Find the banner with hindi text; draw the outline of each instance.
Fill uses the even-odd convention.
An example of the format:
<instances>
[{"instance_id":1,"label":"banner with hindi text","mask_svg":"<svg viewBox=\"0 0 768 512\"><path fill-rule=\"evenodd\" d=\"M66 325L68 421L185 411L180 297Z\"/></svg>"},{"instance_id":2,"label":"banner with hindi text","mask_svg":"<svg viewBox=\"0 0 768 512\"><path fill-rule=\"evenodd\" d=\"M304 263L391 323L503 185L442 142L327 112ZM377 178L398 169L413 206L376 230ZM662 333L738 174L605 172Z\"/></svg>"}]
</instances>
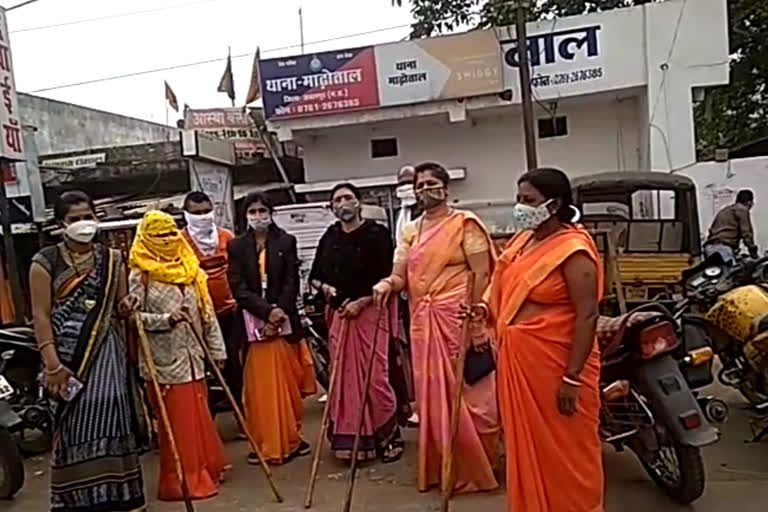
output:
<instances>
[{"instance_id":1,"label":"banner with hindi text","mask_svg":"<svg viewBox=\"0 0 768 512\"><path fill-rule=\"evenodd\" d=\"M265 116L272 119L302 117L370 109L379 107L378 87L373 46L353 49L317 53L291 57L261 60L260 69Z\"/></svg>"}]
</instances>

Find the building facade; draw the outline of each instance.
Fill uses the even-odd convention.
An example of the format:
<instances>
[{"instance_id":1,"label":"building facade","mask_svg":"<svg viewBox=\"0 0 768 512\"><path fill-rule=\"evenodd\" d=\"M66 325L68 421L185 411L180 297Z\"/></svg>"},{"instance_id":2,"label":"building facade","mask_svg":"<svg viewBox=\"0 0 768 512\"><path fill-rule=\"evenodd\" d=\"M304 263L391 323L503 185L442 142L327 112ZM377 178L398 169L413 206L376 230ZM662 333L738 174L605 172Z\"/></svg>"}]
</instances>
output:
<instances>
[{"instance_id":1,"label":"building facade","mask_svg":"<svg viewBox=\"0 0 768 512\"><path fill-rule=\"evenodd\" d=\"M524 143L515 31L514 27L386 45L265 61L262 66L262 86L269 125L282 141L293 140L303 147L307 182L390 176L403 165L433 159L452 169L465 169L464 178L453 186L454 195L464 199L507 199L514 192L516 180L525 168ZM604 171L631 170L677 171L693 165L696 159L693 108L706 87L728 84L729 70L726 0L671 1L528 24L528 50L530 59L539 165L559 166L574 176Z\"/></svg>"}]
</instances>

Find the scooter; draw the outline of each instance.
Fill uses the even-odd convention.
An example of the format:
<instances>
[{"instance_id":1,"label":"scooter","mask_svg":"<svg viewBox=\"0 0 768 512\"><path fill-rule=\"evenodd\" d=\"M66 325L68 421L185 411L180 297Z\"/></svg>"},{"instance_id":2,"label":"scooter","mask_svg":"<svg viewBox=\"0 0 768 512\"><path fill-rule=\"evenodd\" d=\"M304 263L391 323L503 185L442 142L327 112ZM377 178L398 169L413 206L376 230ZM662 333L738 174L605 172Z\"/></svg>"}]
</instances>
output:
<instances>
[{"instance_id":1,"label":"scooter","mask_svg":"<svg viewBox=\"0 0 768 512\"><path fill-rule=\"evenodd\" d=\"M12 411L21 418L22 422L11 431L20 451L25 455L39 455L51 449L53 420L51 403L39 379L41 364L41 357L38 349L33 330L27 327L0 329L0 352L3 356L4 376L14 392L6 399Z\"/></svg>"},{"instance_id":2,"label":"scooter","mask_svg":"<svg viewBox=\"0 0 768 512\"><path fill-rule=\"evenodd\" d=\"M650 303L618 318L600 317L597 330L602 359L601 386L601 420L599 429L602 440L621 452L626 446L634 452L650 477L675 501L682 504L689 504L701 496L705 486L705 472L700 449L719 440L719 433L707 420L696 397L688 386L674 355L680 343L674 318L662 305Z\"/></svg>"},{"instance_id":3,"label":"scooter","mask_svg":"<svg viewBox=\"0 0 768 512\"><path fill-rule=\"evenodd\" d=\"M24 468L22 458L12 433L20 427L22 423L21 417L13 411L8 399L14 395L15 391L4 375L6 363L14 355L8 351L0 353L0 499L11 499L22 488L24 481Z\"/></svg>"}]
</instances>

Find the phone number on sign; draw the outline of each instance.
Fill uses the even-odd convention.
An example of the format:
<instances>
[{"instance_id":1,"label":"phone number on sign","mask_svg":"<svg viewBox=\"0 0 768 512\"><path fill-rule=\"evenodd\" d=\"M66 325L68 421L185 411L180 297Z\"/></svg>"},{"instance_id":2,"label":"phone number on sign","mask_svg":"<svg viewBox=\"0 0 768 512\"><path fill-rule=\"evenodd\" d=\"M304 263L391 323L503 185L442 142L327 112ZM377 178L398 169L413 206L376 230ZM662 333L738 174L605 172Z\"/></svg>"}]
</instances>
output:
<instances>
[{"instance_id":1,"label":"phone number on sign","mask_svg":"<svg viewBox=\"0 0 768 512\"><path fill-rule=\"evenodd\" d=\"M604 75L602 66L565 73L557 73L553 75L538 75L532 78L531 83L533 87L544 87L561 85L588 81L603 78Z\"/></svg>"}]
</instances>

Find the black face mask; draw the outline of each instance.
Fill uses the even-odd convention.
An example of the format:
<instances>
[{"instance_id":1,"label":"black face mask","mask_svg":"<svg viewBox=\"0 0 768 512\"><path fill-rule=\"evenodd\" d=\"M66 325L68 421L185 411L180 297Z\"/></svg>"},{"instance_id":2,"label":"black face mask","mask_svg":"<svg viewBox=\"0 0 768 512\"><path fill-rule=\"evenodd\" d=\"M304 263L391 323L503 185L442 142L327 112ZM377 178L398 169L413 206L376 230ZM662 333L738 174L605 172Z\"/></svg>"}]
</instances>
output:
<instances>
[{"instance_id":1,"label":"black face mask","mask_svg":"<svg viewBox=\"0 0 768 512\"><path fill-rule=\"evenodd\" d=\"M423 190L417 193L417 197L419 201L419 205L425 210L430 210L440 205L446 200L447 194L445 188L441 187L439 188L434 188Z\"/></svg>"}]
</instances>

